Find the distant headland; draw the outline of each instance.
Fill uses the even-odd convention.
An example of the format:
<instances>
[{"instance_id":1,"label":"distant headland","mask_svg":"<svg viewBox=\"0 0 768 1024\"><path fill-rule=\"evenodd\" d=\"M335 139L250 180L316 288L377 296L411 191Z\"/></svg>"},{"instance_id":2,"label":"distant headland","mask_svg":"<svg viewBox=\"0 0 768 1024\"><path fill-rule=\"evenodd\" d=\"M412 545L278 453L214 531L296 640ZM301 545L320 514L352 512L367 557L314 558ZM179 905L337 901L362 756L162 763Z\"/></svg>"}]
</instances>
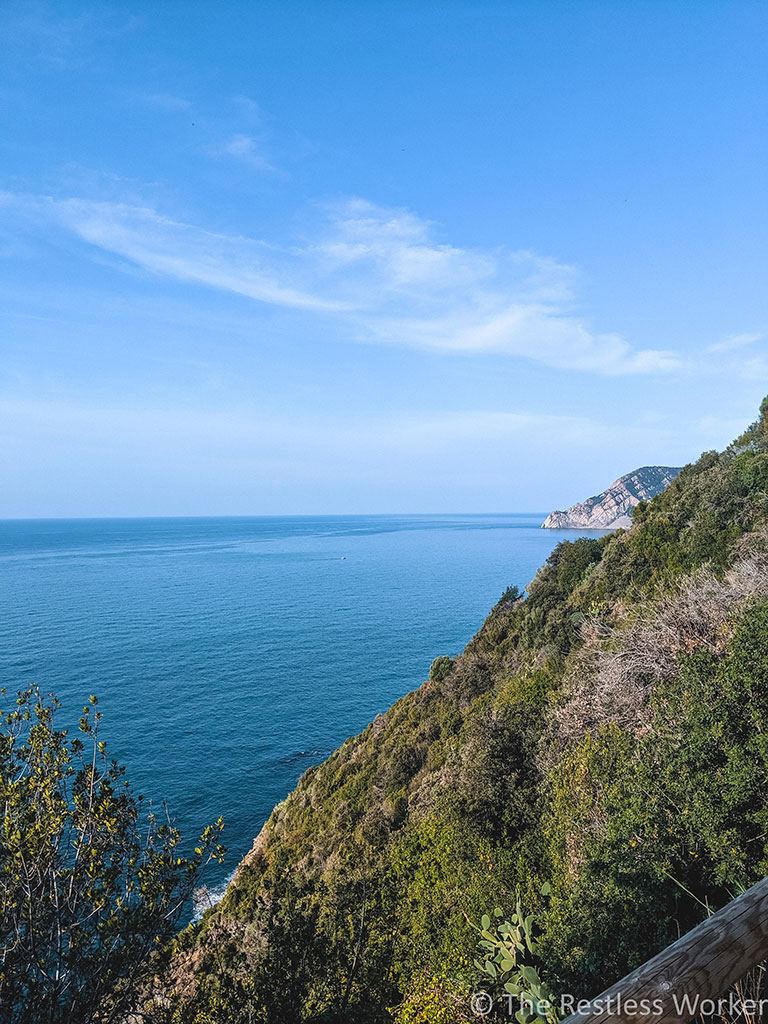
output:
<instances>
[{"instance_id":1,"label":"distant headland","mask_svg":"<svg viewBox=\"0 0 768 1024\"><path fill-rule=\"evenodd\" d=\"M621 477L606 490L582 502L575 504L565 511L554 511L549 514L541 526L546 529L611 529L628 528L631 524L631 511L640 501L648 501L664 490L680 472L680 467L644 466Z\"/></svg>"}]
</instances>

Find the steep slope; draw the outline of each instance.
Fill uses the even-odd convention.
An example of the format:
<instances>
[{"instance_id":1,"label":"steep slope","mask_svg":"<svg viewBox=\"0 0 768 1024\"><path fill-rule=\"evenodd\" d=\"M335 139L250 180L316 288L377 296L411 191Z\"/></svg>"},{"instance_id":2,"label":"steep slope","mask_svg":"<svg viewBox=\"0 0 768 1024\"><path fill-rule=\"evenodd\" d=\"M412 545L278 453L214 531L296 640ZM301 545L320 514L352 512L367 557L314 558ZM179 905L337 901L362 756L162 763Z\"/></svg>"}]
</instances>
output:
<instances>
[{"instance_id":1,"label":"steep slope","mask_svg":"<svg viewBox=\"0 0 768 1024\"><path fill-rule=\"evenodd\" d=\"M172 952L161 1001L173 1021L207 1023L322 1021L453 1024L467 1018L475 937L465 922L498 905L508 909L518 893L541 922L543 955L552 984L578 995L594 994L651 955L701 917L701 900L715 905L768 871L768 476L767 399L760 420L723 453L707 452L652 500L636 506L630 531L558 544L523 598L508 589L461 655L436 659L428 680L302 778L294 792L276 808L220 904L179 938ZM551 899L540 896L543 881L551 883Z\"/></svg>"},{"instance_id":2,"label":"steep slope","mask_svg":"<svg viewBox=\"0 0 768 1024\"><path fill-rule=\"evenodd\" d=\"M626 529L630 527L632 509L642 501L648 501L665 489L680 472L680 467L646 466L622 476L603 492L582 502L575 504L565 511L552 511L542 524L544 529Z\"/></svg>"}]
</instances>

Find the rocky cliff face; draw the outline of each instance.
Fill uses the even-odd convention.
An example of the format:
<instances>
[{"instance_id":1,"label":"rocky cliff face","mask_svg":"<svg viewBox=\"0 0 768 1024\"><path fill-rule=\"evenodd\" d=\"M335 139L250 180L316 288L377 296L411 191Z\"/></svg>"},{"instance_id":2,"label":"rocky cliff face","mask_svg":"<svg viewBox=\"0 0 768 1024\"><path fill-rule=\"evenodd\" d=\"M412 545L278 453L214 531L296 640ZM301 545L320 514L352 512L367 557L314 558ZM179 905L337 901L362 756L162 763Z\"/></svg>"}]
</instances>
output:
<instances>
[{"instance_id":1,"label":"rocky cliff face","mask_svg":"<svg viewBox=\"0 0 768 1024\"><path fill-rule=\"evenodd\" d=\"M541 528L556 529L609 529L628 528L631 524L631 511L641 501L648 501L664 490L680 471L678 467L646 466L623 476L603 492L571 507L565 511L553 511L544 521Z\"/></svg>"}]
</instances>

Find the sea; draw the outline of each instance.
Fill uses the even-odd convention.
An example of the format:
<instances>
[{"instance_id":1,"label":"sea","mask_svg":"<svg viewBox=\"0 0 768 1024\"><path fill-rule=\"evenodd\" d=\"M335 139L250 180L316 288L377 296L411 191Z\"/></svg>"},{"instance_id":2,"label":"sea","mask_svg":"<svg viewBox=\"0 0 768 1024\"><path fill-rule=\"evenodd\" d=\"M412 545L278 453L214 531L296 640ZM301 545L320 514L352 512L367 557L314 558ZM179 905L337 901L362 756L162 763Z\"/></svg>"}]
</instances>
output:
<instances>
[{"instance_id":1,"label":"sea","mask_svg":"<svg viewBox=\"0 0 768 1024\"><path fill-rule=\"evenodd\" d=\"M17 520L0 522L0 684L12 692L35 683L61 700L60 724L73 726L90 694L98 695L102 736L136 791L159 807L165 801L175 822L189 842L220 815L225 819L226 862L209 870L207 884L216 895L250 846L275 805L289 793L302 773L426 678L433 658L460 652L508 585L526 586L558 542L579 534L540 529L543 513L494 515L373 515L268 517Z\"/></svg>"}]
</instances>

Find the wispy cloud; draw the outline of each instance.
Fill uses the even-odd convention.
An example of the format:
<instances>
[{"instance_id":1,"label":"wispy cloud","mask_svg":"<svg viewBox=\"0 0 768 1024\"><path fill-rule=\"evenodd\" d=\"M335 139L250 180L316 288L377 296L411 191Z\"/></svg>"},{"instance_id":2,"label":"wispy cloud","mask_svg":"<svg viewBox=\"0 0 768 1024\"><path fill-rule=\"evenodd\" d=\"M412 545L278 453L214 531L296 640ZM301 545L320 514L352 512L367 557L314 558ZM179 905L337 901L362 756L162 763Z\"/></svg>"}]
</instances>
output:
<instances>
[{"instance_id":1,"label":"wispy cloud","mask_svg":"<svg viewBox=\"0 0 768 1024\"><path fill-rule=\"evenodd\" d=\"M343 307L338 303L303 291L293 283L279 265L281 253L266 243L251 239L214 233L161 216L151 209L123 204L89 202L74 200L48 201L47 208L59 223L99 249L122 257L152 272L242 295L264 303L325 312L339 312Z\"/></svg>"},{"instance_id":2,"label":"wispy cloud","mask_svg":"<svg viewBox=\"0 0 768 1024\"><path fill-rule=\"evenodd\" d=\"M106 40L120 39L134 32L143 22L139 16L105 8L83 10L71 15L60 15L55 6L38 0L30 0L24 3L8 4L0 12L0 31L17 46L25 51L32 62L51 70L59 71L92 63L97 59L98 44Z\"/></svg>"},{"instance_id":3,"label":"wispy cloud","mask_svg":"<svg viewBox=\"0 0 768 1024\"><path fill-rule=\"evenodd\" d=\"M213 135L213 139L204 147L204 151L213 158L234 160L254 170L274 173L280 171L270 155L271 117L264 112L259 104L248 96L239 95L232 97L226 111L219 111L217 117L202 117L202 121Z\"/></svg>"},{"instance_id":4,"label":"wispy cloud","mask_svg":"<svg viewBox=\"0 0 768 1024\"><path fill-rule=\"evenodd\" d=\"M254 135L243 133L235 133L219 145L209 146L208 151L211 155L236 159L254 169L262 171L276 171L275 167L264 155L262 141Z\"/></svg>"},{"instance_id":5,"label":"wispy cloud","mask_svg":"<svg viewBox=\"0 0 768 1024\"><path fill-rule=\"evenodd\" d=\"M137 102L169 112L185 110L191 109L192 105L191 101L183 97L171 93L163 92L156 92L154 93L142 93L134 94L132 98Z\"/></svg>"},{"instance_id":6,"label":"wispy cloud","mask_svg":"<svg viewBox=\"0 0 768 1024\"><path fill-rule=\"evenodd\" d=\"M741 349L754 344L766 338L763 332L747 332L741 333L731 334L724 339L708 347L708 351L712 353L725 352L729 352Z\"/></svg>"},{"instance_id":7,"label":"wispy cloud","mask_svg":"<svg viewBox=\"0 0 768 1024\"><path fill-rule=\"evenodd\" d=\"M6 196L6 202L54 221L92 245L154 273L234 293L262 302L332 316L343 335L361 342L402 345L446 353L492 353L523 357L554 367L610 374L666 372L679 366L674 352L634 348L618 334L596 331L586 319L574 312L574 268L528 251L466 249L434 240L434 227L407 210L382 208L358 198L324 208L320 225L297 245L277 244L260 239L218 233L172 219L146 206L75 199L35 199ZM246 136L233 144L246 155L250 152Z\"/></svg>"}]
</instances>

